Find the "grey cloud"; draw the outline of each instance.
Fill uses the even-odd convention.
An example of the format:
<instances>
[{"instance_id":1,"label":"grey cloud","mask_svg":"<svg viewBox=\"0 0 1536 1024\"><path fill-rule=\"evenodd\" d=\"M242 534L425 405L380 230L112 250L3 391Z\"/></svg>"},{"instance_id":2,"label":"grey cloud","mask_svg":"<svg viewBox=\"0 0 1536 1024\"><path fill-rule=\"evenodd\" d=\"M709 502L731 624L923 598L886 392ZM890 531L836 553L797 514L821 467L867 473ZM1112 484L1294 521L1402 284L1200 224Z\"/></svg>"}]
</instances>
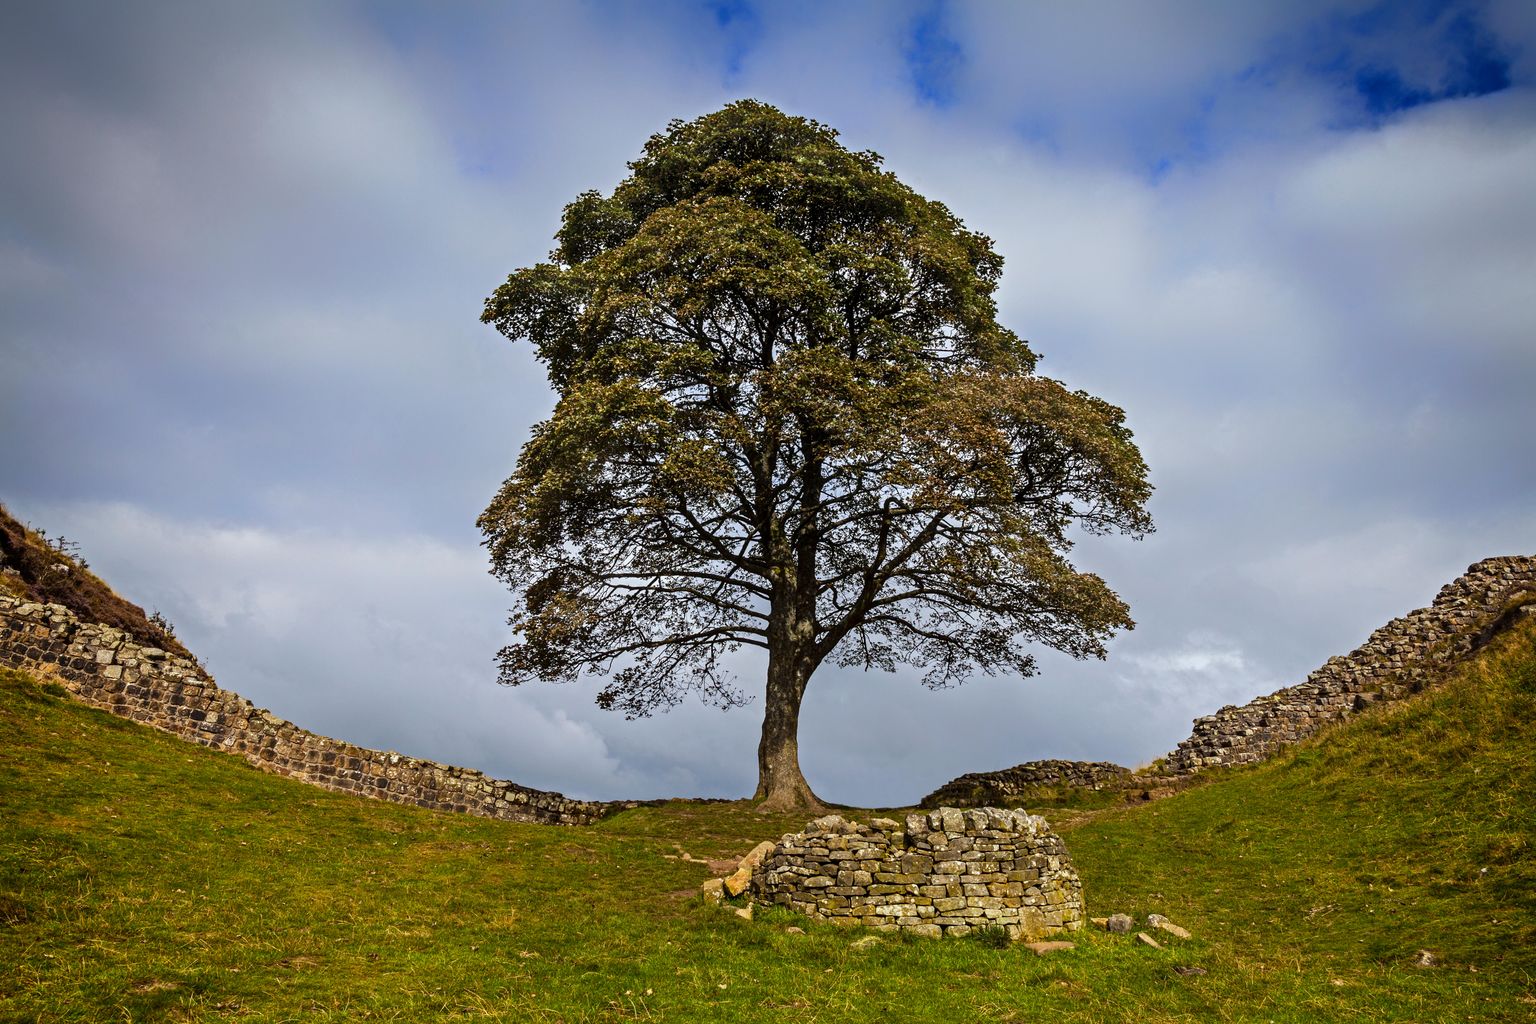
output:
<instances>
[{"instance_id":1,"label":"grey cloud","mask_svg":"<svg viewBox=\"0 0 1536 1024\"><path fill-rule=\"evenodd\" d=\"M995 238L1008 261L1001 297L1005 318L1044 352L1043 370L1124 406L1152 467L1159 532L1144 542L1087 538L1074 555L1127 597L1139 624L1098 664L1043 654L1036 679L987 679L931 694L915 678L826 670L808 694L802 750L810 780L831 800L910 801L953 775L1050 755L1142 762L1170 749L1195 715L1296 680L1485 555L1534 550L1536 493L1532 272L1536 265L1530 89L1411 110L1370 130L1325 128L1337 104L1317 82L1277 71L1229 83L1285 36L1344 8L1173 7L1143 25L1139 10L954 5L945 23L966 53L954 105L919 105L902 50L918 5L764 8L747 36L682 7L527 4L444 15L430 9L296 5L39 7L9 12L0 40L0 105L12 144L0 158L0 433L0 495L16 512L85 542L87 556L128 596L169 613L224 684L314 729L457 762L581 796L742 795L755 781L756 707L729 714L694 705L636 724L595 710L590 686L497 688L492 661L511 598L487 577L472 522L553 400L531 355L474 322L484 295L512 268L543 258L563 204L585 187L610 188L653 130L753 94L839 127L849 145L879 149L897 174ZM1143 163L1211 89L1210 150L1152 180ZM1486 18L1519 41L1536 29L1516 5L1491 5ZM1031 117L1057 122L1049 141L1027 130Z\"/></svg>"}]
</instances>

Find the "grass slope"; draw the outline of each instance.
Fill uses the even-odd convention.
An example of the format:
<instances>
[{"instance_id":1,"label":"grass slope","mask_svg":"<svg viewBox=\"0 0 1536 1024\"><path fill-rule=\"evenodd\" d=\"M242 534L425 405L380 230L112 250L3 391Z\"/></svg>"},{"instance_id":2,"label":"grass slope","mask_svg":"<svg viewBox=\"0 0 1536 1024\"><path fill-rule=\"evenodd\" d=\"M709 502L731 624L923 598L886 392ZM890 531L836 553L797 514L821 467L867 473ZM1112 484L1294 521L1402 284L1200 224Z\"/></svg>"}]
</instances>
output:
<instances>
[{"instance_id":1,"label":"grass slope","mask_svg":"<svg viewBox=\"0 0 1536 1024\"><path fill-rule=\"evenodd\" d=\"M1531 845L1536 829L1536 628L1514 631L1441 690L1362 719L1281 759L1148 806L1080 813L1066 830L1095 914L1162 911L1197 935L1155 951L1116 935L1082 935L1077 950L1045 957L975 941L882 940L856 949L858 934L764 910L749 924L693 895L707 870L670 856L730 857L803 822L758 816L742 803L637 808L588 829L559 829L436 814L321 792L70 702L58 689L18 673L0 674L0 1021L884 1021L1529 1021L1536 1018L1536 880ZM1446 965L1428 970L1410 966L1419 949L1432 949Z\"/></svg>"}]
</instances>

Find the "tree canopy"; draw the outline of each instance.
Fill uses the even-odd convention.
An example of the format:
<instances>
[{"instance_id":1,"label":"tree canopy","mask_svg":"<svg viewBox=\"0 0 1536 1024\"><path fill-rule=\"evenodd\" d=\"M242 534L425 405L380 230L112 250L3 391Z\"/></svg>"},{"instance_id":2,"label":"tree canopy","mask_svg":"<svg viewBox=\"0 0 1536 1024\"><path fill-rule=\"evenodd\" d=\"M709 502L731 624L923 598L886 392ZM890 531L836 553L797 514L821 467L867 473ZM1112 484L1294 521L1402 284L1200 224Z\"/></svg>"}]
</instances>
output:
<instances>
[{"instance_id":1,"label":"tree canopy","mask_svg":"<svg viewBox=\"0 0 1536 1024\"><path fill-rule=\"evenodd\" d=\"M505 683L605 675L597 703L635 717L672 706L691 693L725 707L748 699L722 659L744 645L768 652L758 797L776 806L817 803L799 770L797 738L799 704L814 670L824 662L886 670L919 665L929 686L957 684L976 672L1032 675L1035 641L1079 657L1102 656L1108 636L1133 624L1126 606L1102 580L1067 561L1074 533L1149 532L1147 470L1118 407L1038 374L1030 345L998 322L994 295L1003 265L990 240L883 169L878 154L846 150L830 127L743 100L653 136L613 193L584 192L567 206L550 260L512 273L486 302L483 319L510 338L531 340L559 398L553 415L534 429L511 476L479 519L496 572L520 598L499 663Z\"/></svg>"}]
</instances>

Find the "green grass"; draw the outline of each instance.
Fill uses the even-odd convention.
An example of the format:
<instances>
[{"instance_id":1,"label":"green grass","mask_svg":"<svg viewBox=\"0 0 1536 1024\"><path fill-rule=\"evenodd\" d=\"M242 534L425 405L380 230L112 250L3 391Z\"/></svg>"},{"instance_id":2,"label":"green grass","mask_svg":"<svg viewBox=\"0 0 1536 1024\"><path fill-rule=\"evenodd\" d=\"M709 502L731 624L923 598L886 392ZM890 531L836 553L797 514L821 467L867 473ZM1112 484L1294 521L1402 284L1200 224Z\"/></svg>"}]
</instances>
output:
<instances>
[{"instance_id":1,"label":"green grass","mask_svg":"<svg viewBox=\"0 0 1536 1024\"><path fill-rule=\"evenodd\" d=\"M1196 933L1158 952L1103 933L1080 935L1078 949L1046 958L980 941L896 940L856 948L861 932L808 923L771 908L749 923L694 896L706 868L668 856L729 857L803 824L799 818L759 817L745 804L676 804L632 810L586 830L527 826L408 809L321 792L70 702L21 674L0 672L0 1021L887 1021L1528 1021L1536 1019L1536 631L1525 627L1443 688L1395 709L1380 709L1286 757L1146 806L1057 812L1084 880L1091 914L1162 912ZM1444 967L1412 967L1418 949L1434 950Z\"/></svg>"}]
</instances>

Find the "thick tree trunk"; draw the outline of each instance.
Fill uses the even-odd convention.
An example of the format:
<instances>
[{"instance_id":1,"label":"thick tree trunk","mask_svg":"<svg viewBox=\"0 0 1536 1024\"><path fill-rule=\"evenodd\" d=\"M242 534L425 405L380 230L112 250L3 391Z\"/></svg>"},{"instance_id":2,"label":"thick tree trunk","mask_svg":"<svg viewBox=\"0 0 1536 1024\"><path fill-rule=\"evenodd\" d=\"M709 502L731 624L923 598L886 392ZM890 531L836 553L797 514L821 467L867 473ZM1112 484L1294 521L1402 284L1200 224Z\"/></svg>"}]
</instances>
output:
<instances>
[{"instance_id":1,"label":"thick tree trunk","mask_svg":"<svg viewBox=\"0 0 1536 1024\"><path fill-rule=\"evenodd\" d=\"M775 565L767 634L769 653L763 728L759 746L759 781L755 799L760 800L759 810L800 810L819 814L826 810L803 777L798 758L798 722L804 691L820 659L815 656L817 573L817 507L823 485L821 467L808 438L802 438L801 503L805 517L791 539L785 536L784 525L766 516L764 559Z\"/></svg>"},{"instance_id":2,"label":"thick tree trunk","mask_svg":"<svg viewBox=\"0 0 1536 1024\"><path fill-rule=\"evenodd\" d=\"M759 768L759 784L753 799L760 801L759 810L803 810L817 814L826 808L810 788L801 771L798 759L798 722L802 698L813 667L808 658L788 652L770 651L763 728L758 752Z\"/></svg>"}]
</instances>

